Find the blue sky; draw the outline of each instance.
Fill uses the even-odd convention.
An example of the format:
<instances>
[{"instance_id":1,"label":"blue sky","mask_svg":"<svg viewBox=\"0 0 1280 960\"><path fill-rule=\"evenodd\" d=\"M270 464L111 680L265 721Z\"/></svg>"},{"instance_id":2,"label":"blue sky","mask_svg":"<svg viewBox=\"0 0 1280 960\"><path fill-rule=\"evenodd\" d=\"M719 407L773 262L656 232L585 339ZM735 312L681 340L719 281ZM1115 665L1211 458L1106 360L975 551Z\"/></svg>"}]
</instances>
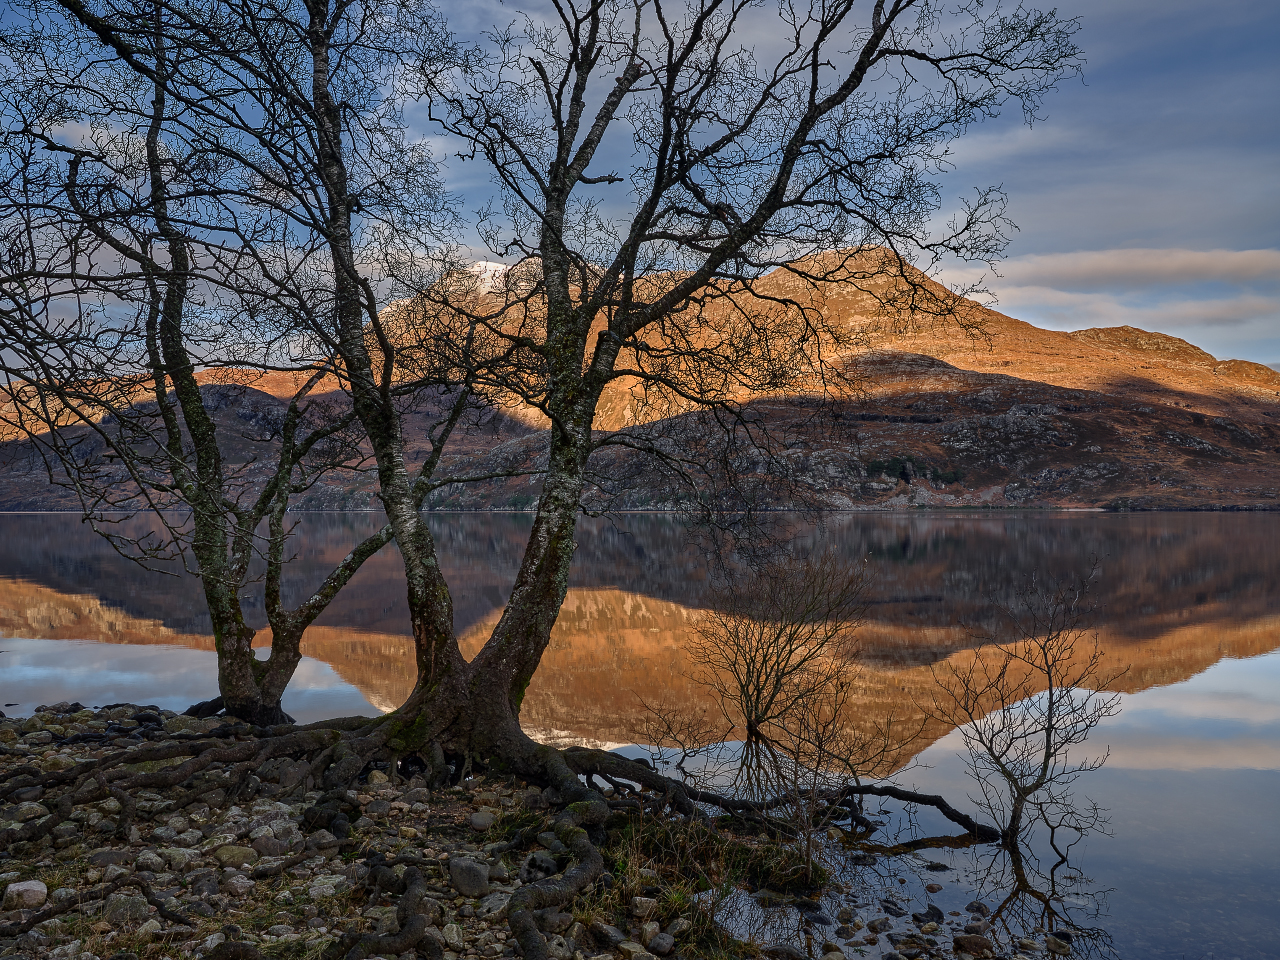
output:
<instances>
[{"instance_id":1,"label":"blue sky","mask_svg":"<svg viewBox=\"0 0 1280 960\"><path fill-rule=\"evenodd\" d=\"M1280 54L1280 1L1259 0L1061 0L1060 15L1081 17L1080 42L1088 61L1083 78L1069 80L1045 102L1045 119L1028 130L1017 111L976 128L957 143L954 169L943 181L943 197L953 201L976 186L1003 185L1010 198L1009 213L1018 225L1001 274L989 283L1003 313L1057 330L1129 324L1182 337L1217 355L1280 365ZM443 3L455 29L465 35L491 22L511 23L519 9L540 3ZM448 178L473 210L491 190L484 171L450 158ZM971 279L959 272L943 279Z\"/></svg>"},{"instance_id":2,"label":"blue sky","mask_svg":"<svg viewBox=\"0 0 1280 960\"><path fill-rule=\"evenodd\" d=\"M1029 130L1012 117L985 125L960 141L948 185L953 196L968 184L1002 183L1009 194L1011 216L1019 226L998 279L991 282L1002 312L1055 330L1129 324L1185 338L1216 355L1280 364L1280 54L1280 3L1269 0L1064 0L1058 10L1081 17L1080 43L1088 59L1083 79L1068 82L1046 102L1046 120Z\"/></svg>"}]
</instances>

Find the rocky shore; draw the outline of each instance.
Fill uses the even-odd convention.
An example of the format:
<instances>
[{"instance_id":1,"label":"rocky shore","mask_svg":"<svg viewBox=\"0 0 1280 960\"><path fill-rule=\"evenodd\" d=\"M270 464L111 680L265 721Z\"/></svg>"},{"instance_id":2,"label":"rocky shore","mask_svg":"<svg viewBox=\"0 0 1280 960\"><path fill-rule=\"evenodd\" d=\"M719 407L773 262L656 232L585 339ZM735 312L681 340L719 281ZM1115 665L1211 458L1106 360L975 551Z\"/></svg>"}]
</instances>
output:
<instances>
[{"instance_id":1,"label":"rocky shore","mask_svg":"<svg viewBox=\"0 0 1280 960\"><path fill-rule=\"evenodd\" d=\"M281 758L262 764L233 794L207 781L194 803L189 789L144 790L78 806L44 838L20 840L21 829L53 814L39 785L13 791L0 803L0 956L23 960L139 960L371 957L443 960L521 955L506 918L515 890L563 871L572 858L550 828L549 799L538 787L507 779L471 779L435 792L417 777L393 783L381 769L367 769L356 790L325 794L314 788L308 763ZM689 864L639 856L634 845L624 855L605 849L606 875L570 908L540 910L535 918L554 960L764 955L791 960L877 955L889 960L948 955L982 957L1002 953L985 934L987 906L974 901L967 917L889 895L868 901L833 882L838 911L802 897L786 896L812 934L801 945L747 946L726 937L682 880ZM123 703L96 710L65 703L41 709L29 719L0 719L0 786L165 740L251 738L253 732L218 718L202 720L144 706ZM1020 954L1070 953L1069 942L1048 936L1015 944ZM133 771L163 767L164 760L128 765Z\"/></svg>"}]
</instances>

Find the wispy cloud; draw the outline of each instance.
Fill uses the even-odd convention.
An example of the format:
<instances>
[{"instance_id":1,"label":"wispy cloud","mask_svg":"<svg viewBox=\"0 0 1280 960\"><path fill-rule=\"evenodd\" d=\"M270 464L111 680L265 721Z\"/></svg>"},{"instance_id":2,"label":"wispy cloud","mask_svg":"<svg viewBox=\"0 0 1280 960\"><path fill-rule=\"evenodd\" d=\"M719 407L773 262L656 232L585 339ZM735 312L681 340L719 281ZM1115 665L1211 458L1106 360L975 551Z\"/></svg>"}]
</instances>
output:
<instances>
[{"instance_id":1,"label":"wispy cloud","mask_svg":"<svg viewBox=\"0 0 1280 960\"><path fill-rule=\"evenodd\" d=\"M1280 249L1197 251L1193 250L1139 248L1084 251L1016 257L1001 264L999 284L1017 287L1050 287L1062 290L1096 290L1102 288L1138 289L1151 286L1186 285L1205 283L1263 283L1268 286L1280 286Z\"/></svg>"}]
</instances>

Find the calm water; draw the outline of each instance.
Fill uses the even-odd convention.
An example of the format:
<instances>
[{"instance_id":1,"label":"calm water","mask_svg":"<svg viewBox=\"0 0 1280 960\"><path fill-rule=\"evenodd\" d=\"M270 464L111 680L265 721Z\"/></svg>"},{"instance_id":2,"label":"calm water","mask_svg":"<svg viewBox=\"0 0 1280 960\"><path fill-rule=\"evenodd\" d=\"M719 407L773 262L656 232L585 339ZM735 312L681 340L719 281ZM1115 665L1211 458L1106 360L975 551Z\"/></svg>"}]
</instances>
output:
<instances>
[{"instance_id":1,"label":"calm water","mask_svg":"<svg viewBox=\"0 0 1280 960\"><path fill-rule=\"evenodd\" d=\"M1098 632L1111 666L1124 669L1122 711L1095 731L1090 746L1110 749L1106 766L1082 779L1076 791L1107 809L1109 835L1097 832L1072 850L1061 904L1110 937L1114 955L1126 958L1280 958L1280 550L1278 515L965 515L903 514L838 517L820 534L801 530L798 541L824 539L855 556L868 556L877 577L868 620L862 631L866 664L858 703L864 717L909 714L931 687L930 664L968 653L994 620L991 601L1009 600L1026 571L1065 577L1100 564ZM191 580L145 572L122 559L74 518L63 515L0 515L0 638L0 696L10 716L62 698L92 705L130 700L180 709L213 695L216 676L201 596ZM699 554L666 517L636 515L609 522L583 522L572 587L545 662L524 704L524 723L542 737L630 743L643 739L638 696L705 697L683 677L682 642L702 603L707 579ZM305 659L284 706L300 720L392 709L413 685L399 560L393 549L376 556L304 640ZM455 597L457 627L467 652L477 650L501 610L530 520L524 515L437 515L431 520ZM945 889L933 899L944 909L957 909L979 891L995 905L1007 865L986 848L895 858L894 871L913 878L904 891L924 897L923 884L941 878ZM958 732L926 722L920 738L900 744L897 782L943 793L961 808L971 809ZM369 515L302 516L289 590L301 598L376 520ZM950 833L927 809L910 828ZM947 874L924 871L928 859L953 865ZM888 829L906 829L887 808Z\"/></svg>"}]
</instances>

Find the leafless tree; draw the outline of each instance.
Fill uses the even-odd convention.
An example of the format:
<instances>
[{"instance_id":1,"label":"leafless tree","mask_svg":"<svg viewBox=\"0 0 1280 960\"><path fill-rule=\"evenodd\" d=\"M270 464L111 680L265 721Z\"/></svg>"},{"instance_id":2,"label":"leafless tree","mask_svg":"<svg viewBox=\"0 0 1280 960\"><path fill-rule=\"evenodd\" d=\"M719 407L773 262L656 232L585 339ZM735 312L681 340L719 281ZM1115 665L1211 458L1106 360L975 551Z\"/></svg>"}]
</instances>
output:
<instances>
[{"instance_id":1,"label":"leafless tree","mask_svg":"<svg viewBox=\"0 0 1280 960\"><path fill-rule=\"evenodd\" d=\"M796 712L819 699L839 679L855 671L858 648L854 633L864 617L868 583L866 564L827 552L808 557L775 559L717 591L708 600L709 606L686 650L697 680L714 691L728 722L740 728L747 744L759 745L778 738Z\"/></svg>"},{"instance_id":2,"label":"leafless tree","mask_svg":"<svg viewBox=\"0 0 1280 960\"><path fill-rule=\"evenodd\" d=\"M934 668L938 683L934 704L924 705L934 716L959 729L967 750L969 773L978 790L975 803L1002 827L1001 853L992 855L985 883L1002 896L991 920L1017 937L1037 927L1050 931L1063 928L1082 939L1080 952L1107 954L1110 941L1104 931L1074 917L1069 904L1086 905L1097 899L1083 876L1068 861L1074 847L1088 834L1107 831L1107 815L1095 802L1075 794L1077 780L1106 763L1108 750L1087 744L1101 723L1120 711L1120 696L1112 689L1124 671L1109 669L1096 632L1089 630L1099 566L1096 561L1086 575L1074 579L1044 580L1032 573L1017 591L1013 603L999 607L1007 633L982 638L993 644ZM1033 851L1038 847L1048 851L1047 861Z\"/></svg>"},{"instance_id":3,"label":"leafless tree","mask_svg":"<svg viewBox=\"0 0 1280 960\"><path fill-rule=\"evenodd\" d=\"M649 703L643 741L650 744L655 765L677 769L684 782L703 790L733 795L736 815L796 844L809 877L818 863L842 856L841 847L827 842L827 833L835 827L864 837L875 827L863 813L863 799L870 794L933 806L966 829L969 842L990 842L998 833L959 814L942 799L881 782L896 766L918 731L902 732L903 723L891 716L869 729L858 713L863 678L855 632L865 612L868 578L866 564L828 550L804 558L782 554L731 579L710 597L708 609L688 647L692 679L707 690L719 708L719 717L687 704Z\"/></svg>"},{"instance_id":4,"label":"leafless tree","mask_svg":"<svg viewBox=\"0 0 1280 960\"><path fill-rule=\"evenodd\" d=\"M540 660L565 592L576 518L590 483L593 454L610 445L637 450L681 469L678 421L599 434L592 427L606 391L622 389L638 406L658 414L703 410L729 439L726 459L745 458L762 427L739 402L749 396L802 386L819 396L840 374L831 354L849 335L823 322L822 291L834 282L859 291L877 308L955 315L960 301L910 267L909 256L988 258L999 252L1004 222L997 190L984 193L936 236L927 227L939 204L932 177L953 138L1012 99L1033 115L1044 92L1077 67L1073 22L1025 8L963 6L957 11L913 1L783 8L775 19L747 3L706 0L679 7L599 1L557 4L548 19L532 15L491 33L455 66L421 63L417 77L442 130L491 172L498 194L481 219L481 235L494 256L513 263L497 283L418 285L419 326L455 332L435 338L480 392L530 405L546 417L545 476L527 551L508 604L490 640L471 663L463 663L449 630L442 580L416 615L429 669L395 725L413 725L410 748L439 736L447 749L505 756L518 768L545 775L550 757L518 731L519 701ZM743 47L745 35L764 24L784 41L766 51Z\"/></svg>"},{"instance_id":5,"label":"leafless tree","mask_svg":"<svg viewBox=\"0 0 1280 960\"><path fill-rule=\"evenodd\" d=\"M226 7L210 22L179 6L147 3L64 8L39 2L16 7L2 39L11 78L3 97L6 145L0 208L7 248L0 288L0 365L6 378L4 421L52 481L70 488L88 520L127 554L143 561L185 558L201 577L218 652L220 699L211 706L257 722L280 722L280 698L299 661L301 634L368 557L392 540L389 525L362 541L299 606L290 608L281 595L282 570L290 552L288 506L330 471L359 469L367 456L337 356L317 333L334 295L314 238L297 231L287 199L307 173L271 154L287 149L288 120L273 125L280 90L261 86L262 76L239 72L253 53L252 28L269 22L271 10L250 5ZM344 39L345 70L373 83L384 35L351 26L358 11L331 24ZM255 560L264 563L264 604L272 639L270 659L257 661L239 597L251 579ZM365 139L366 157L396 137L383 102L351 97L352 123L383 134ZM412 167L397 203L438 205L439 183ZM385 192L398 175L390 160L415 152L393 143L365 178ZM120 515L141 509L157 517L155 532L141 539L124 535ZM282 403L252 388L269 376L288 385ZM281 44L263 56L297 53ZM238 53L239 65L218 55Z\"/></svg>"},{"instance_id":6,"label":"leafless tree","mask_svg":"<svg viewBox=\"0 0 1280 960\"><path fill-rule=\"evenodd\" d=\"M1078 809L1071 796L1071 785L1081 776L1104 765L1107 753L1084 755L1085 743L1098 725L1118 712L1120 697L1111 688L1123 671L1107 671L1099 638L1086 627L1092 610L1091 591L1097 576L1097 565L1080 579L1045 582L1030 574L1013 604L1001 610L1013 639L961 659L954 657L934 669L938 690L935 703L924 708L960 731L966 745L971 776L980 791L977 803L1003 826L1006 841L1012 843L1046 815L1066 828L1072 822L1067 813ZM1098 821L1090 813L1079 823L1082 832Z\"/></svg>"},{"instance_id":7,"label":"leafless tree","mask_svg":"<svg viewBox=\"0 0 1280 960\"><path fill-rule=\"evenodd\" d=\"M592 428L606 390L622 388L647 413L704 412L725 434L723 460L737 469L765 426L741 402L752 395L802 387L819 397L840 389L839 348L851 335L823 319L823 291L838 283L890 320L919 313L964 321L963 299L918 273L950 256L986 262L1000 255L1006 227L999 190L983 190L942 228L936 178L956 137L1012 102L1033 118L1049 88L1079 68L1074 22L1027 7L925 0L850 0L767 10L746 0L556 2L546 17L533 14L445 57L434 39L414 55L377 47L392 76L366 68L345 44L362 42L366 26L415 23L400 9L310 1L278 8L243 0L207 13L171 4L211 80L247 96L260 110L218 114L227 136L261 151L250 197L297 229L298 244L278 248L324 258L325 300L304 310L308 328L345 383L377 469L380 496L404 561L419 673L416 689L399 711L327 750L329 784L348 784L374 751L486 758L575 796L583 792L578 774L621 770L671 786L608 753L543 748L520 731L519 709L566 594L576 521L591 477L592 455L606 444L633 449L691 474L678 419L599 436ZM472 398L529 405L547 418L541 494L524 558L503 616L478 656L466 663L453 631L452 603L420 508L435 482L439 449L422 469L409 467L401 401L434 379L453 391L434 440L445 441ZM386 89L422 95L442 133L489 170L498 194L480 222L482 240L513 268L491 288L461 282L465 261L428 256L409 230L382 231L376 248L360 242L361 204L376 198L376 155L366 152L361 97ZM582 868L521 893L511 904L511 925L528 958L546 956L530 911L565 899L600 872L599 857L577 825L601 816L601 804L567 810L562 826ZM136 29L111 6L58 1L142 77L159 76L136 52ZM406 343L386 321L365 251L416 300ZM375 222L404 227L413 217L382 197L395 213ZM671 802L687 809L691 795L676 791Z\"/></svg>"}]
</instances>

